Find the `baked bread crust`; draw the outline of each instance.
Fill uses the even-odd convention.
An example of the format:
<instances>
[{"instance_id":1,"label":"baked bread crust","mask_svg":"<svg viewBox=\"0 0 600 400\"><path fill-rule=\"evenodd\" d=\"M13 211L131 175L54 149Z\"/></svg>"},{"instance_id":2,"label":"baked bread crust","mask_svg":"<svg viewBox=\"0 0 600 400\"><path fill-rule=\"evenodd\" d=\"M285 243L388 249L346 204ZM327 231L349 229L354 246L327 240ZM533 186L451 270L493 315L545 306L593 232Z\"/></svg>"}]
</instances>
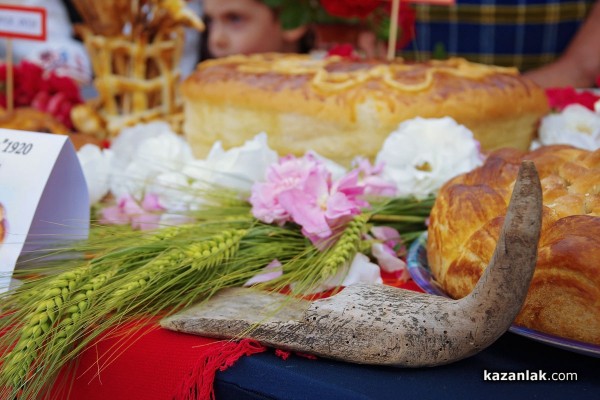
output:
<instances>
[{"instance_id":1,"label":"baked bread crust","mask_svg":"<svg viewBox=\"0 0 600 400\"><path fill-rule=\"evenodd\" d=\"M562 337L600 345L600 150L592 152L567 146L546 146L528 154L512 149L504 149L492 153L482 167L452 179L442 187L431 213L427 249L428 261L435 279L452 298L462 298L471 291L490 260L495 247L521 160L529 159L535 162L542 183L544 202L543 221L536 268L526 301L515 323L533 329Z\"/></svg>"},{"instance_id":2,"label":"baked bread crust","mask_svg":"<svg viewBox=\"0 0 600 400\"><path fill-rule=\"evenodd\" d=\"M49 114L34 108L24 107L17 108L10 112L6 111L0 111L0 128L34 132L60 134L69 136L74 146L77 150L87 143L102 146L101 140L88 134L73 133L64 125Z\"/></svg>"},{"instance_id":3,"label":"baked bread crust","mask_svg":"<svg viewBox=\"0 0 600 400\"><path fill-rule=\"evenodd\" d=\"M7 129L22 130L27 131L44 133L67 134L69 133L69 129L49 114L34 108L24 107L20 108L17 108L10 112L8 111L4 111L0 112L0 127Z\"/></svg>"},{"instance_id":4,"label":"baked bread crust","mask_svg":"<svg viewBox=\"0 0 600 400\"><path fill-rule=\"evenodd\" d=\"M337 161L348 162L358 154L374 158L385 139L403 121L417 116L434 118L448 116L470 128L486 150L510 146L525 150L531 142L539 118L549 112L545 93L532 82L518 75L516 70L470 63L461 59L412 64L398 60L388 63L377 61L352 61L334 57L316 61L304 55L271 54L236 56L203 62L182 84L185 112L184 132L197 157L205 157L215 140L221 140L225 148L239 145L261 131L268 132L270 145L282 154L292 153L300 156L309 148Z\"/></svg>"}]
</instances>

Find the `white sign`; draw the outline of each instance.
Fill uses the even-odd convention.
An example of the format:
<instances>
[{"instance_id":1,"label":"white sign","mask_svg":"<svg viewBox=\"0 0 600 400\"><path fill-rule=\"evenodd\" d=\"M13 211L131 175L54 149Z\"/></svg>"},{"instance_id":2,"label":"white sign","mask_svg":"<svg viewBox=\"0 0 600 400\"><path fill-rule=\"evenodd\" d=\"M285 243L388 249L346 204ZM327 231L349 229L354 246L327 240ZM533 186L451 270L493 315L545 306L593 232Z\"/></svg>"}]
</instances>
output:
<instances>
[{"instance_id":1,"label":"white sign","mask_svg":"<svg viewBox=\"0 0 600 400\"><path fill-rule=\"evenodd\" d=\"M45 40L47 31L46 26L46 10L38 7L29 7L9 5L0 5L0 37L16 38L36 40Z\"/></svg>"},{"instance_id":2,"label":"white sign","mask_svg":"<svg viewBox=\"0 0 600 400\"><path fill-rule=\"evenodd\" d=\"M73 145L67 136L0 129L0 204L2 209L0 226L4 233L0 238L0 292L5 291L17 264L49 251L60 243L87 238L89 231L90 209L86 182Z\"/></svg>"}]
</instances>

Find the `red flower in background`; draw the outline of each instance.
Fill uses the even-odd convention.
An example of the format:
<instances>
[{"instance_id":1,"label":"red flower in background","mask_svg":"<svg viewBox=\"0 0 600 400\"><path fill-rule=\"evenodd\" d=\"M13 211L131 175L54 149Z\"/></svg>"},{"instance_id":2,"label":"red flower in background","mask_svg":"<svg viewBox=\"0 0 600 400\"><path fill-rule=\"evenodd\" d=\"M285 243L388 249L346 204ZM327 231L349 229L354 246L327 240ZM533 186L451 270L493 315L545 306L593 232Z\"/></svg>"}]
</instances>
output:
<instances>
[{"instance_id":1,"label":"red flower in background","mask_svg":"<svg viewBox=\"0 0 600 400\"><path fill-rule=\"evenodd\" d=\"M594 110L594 105L596 101L600 100L600 96L596 95L589 91L578 91L571 87L564 88L549 88L545 91L548 99L550 108L556 111L561 111L570 104L579 104L584 106L591 110Z\"/></svg>"},{"instance_id":2,"label":"red flower in background","mask_svg":"<svg viewBox=\"0 0 600 400\"><path fill-rule=\"evenodd\" d=\"M407 1L401 1L398 14L398 33L399 35L396 48L401 49L410 43L415 38L415 31L416 13L414 9L409 5ZM392 2L386 2L386 12L391 18L392 8Z\"/></svg>"},{"instance_id":3,"label":"red flower in background","mask_svg":"<svg viewBox=\"0 0 600 400\"><path fill-rule=\"evenodd\" d=\"M43 68L36 64L27 61L23 61L13 67L13 94L14 107L32 107L50 114L70 129L74 128L70 118L71 108L75 105L83 102L80 93L79 88L73 79L51 73L46 73ZM0 67L0 107L7 108L6 88L7 66L3 63Z\"/></svg>"},{"instance_id":4,"label":"red flower in background","mask_svg":"<svg viewBox=\"0 0 600 400\"><path fill-rule=\"evenodd\" d=\"M354 18L352 17L364 18L373 12L383 2L380 0L320 0L323 7L327 12L334 16L346 18Z\"/></svg>"},{"instance_id":5,"label":"red flower in background","mask_svg":"<svg viewBox=\"0 0 600 400\"><path fill-rule=\"evenodd\" d=\"M337 56L344 58L352 60L356 60L360 59L353 45L349 43L344 43L335 46L330 49L327 53L326 57Z\"/></svg>"},{"instance_id":6,"label":"red flower in background","mask_svg":"<svg viewBox=\"0 0 600 400\"><path fill-rule=\"evenodd\" d=\"M347 18L359 18L364 19L377 35L380 40L388 40L389 31L392 8L392 2L379 0L320 0L323 8L330 14L338 17ZM415 38L415 31L416 11L405 1L401 1L398 16L398 37L396 49L402 49Z\"/></svg>"}]
</instances>

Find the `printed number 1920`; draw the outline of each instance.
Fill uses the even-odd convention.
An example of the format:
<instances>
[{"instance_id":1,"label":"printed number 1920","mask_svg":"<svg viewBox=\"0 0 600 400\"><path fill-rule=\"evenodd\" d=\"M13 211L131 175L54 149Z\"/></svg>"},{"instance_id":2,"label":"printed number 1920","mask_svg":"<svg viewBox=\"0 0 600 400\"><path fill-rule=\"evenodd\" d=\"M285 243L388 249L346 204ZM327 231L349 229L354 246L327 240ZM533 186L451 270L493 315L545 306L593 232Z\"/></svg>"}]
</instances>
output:
<instances>
[{"instance_id":1,"label":"printed number 1920","mask_svg":"<svg viewBox=\"0 0 600 400\"><path fill-rule=\"evenodd\" d=\"M14 141L12 141L7 138L2 141L1 152L6 153L10 153L22 155L27 155L31 151L33 147L33 143L29 143Z\"/></svg>"}]
</instances>

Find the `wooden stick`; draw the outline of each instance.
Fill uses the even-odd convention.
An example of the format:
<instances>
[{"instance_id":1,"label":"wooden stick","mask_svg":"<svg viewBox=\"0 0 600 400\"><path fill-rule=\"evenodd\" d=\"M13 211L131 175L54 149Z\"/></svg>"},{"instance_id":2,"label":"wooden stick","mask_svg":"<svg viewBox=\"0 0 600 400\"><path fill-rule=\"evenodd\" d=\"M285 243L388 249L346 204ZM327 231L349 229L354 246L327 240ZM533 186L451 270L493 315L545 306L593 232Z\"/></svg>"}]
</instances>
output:
<instances>
[{"instance_id":1,"label":"wooden stick","mask_svg":"<svg viewBox=\"0 0 600 400\"><path fill-rule=\"evenodd\" d=\"M395 57L396 51L396 45L398 30L398 24L400 4L400 0L392 0L392 6L390 26L389 32L388 45L387 59L392 61Z\"/></svg>"},{"instance_id":2,"label":"wooden stick","mask_svg":"<svg viewBox=\"0 0 600 400\"><path fill-rule=\"evenodd\" d=\"M6 61L7 68L6 85L7 102L7 106L8 112L12 112L14 107L14 87L13 64L13 58L12 39L8 38L7 41L6 51L7 63Z\"/></svg>"}]
</instances>

